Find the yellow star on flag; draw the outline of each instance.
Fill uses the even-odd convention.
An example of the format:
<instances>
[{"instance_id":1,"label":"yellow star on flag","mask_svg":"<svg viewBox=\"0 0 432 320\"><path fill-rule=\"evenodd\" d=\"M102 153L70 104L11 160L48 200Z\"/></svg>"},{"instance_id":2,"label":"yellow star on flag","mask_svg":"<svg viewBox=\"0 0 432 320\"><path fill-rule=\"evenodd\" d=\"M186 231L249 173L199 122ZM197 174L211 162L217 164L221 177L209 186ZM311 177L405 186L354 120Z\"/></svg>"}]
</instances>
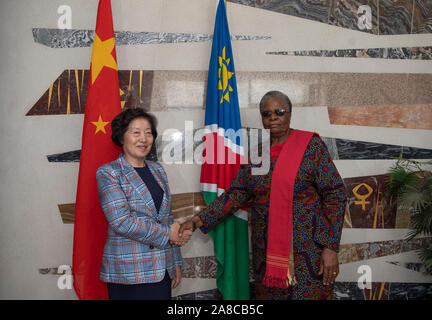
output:
<instances>
[{"instance_id":1,"label":"yellow star on flag","mask_svg":"<svg viewBox=\"0 0 432 320\"><path fill-rule=\"evenodd\" d=\"M218 84L218 90L222 90L222 96L220 102L221 105L225 99L229 104L230 102L230 97L229 93L234 91L233 90L233 89L229 83L229 81L234 74L234 72L230 72L227 67L230 63L230 58L226 59L225 48L224 46L222 52L222 56L223 57L219 56L219 60L218 79L219 79Z\"/></svg>"},{"instance_id":2,"label":"yellow star on flag","mask_svg":"<svg viewBox=\"0 0 432 320\"><path fill-rule=\"evenodd\" d=\"M92 70L91 74L92 84L93 84L104 66L117 70L117 64L114 58L111 53L115 45L114 36L104 41L103 42L95 32L95 34L91 62L91 70Z\"/></svg>"},{"instance_id":3,"label":"yellow star on flag","mask_svg":"<svg viewBox=\"0 0 432 320\"><path fill-rule=\"evenodd\" d=\"M96 126L96 129L95 134L101 131L105 134L106 134L105 126L110 122L104 122L101 117L101 115L99 115L99 118L97 122L92 122L92 124Z\"/></svg>"}]
</instances>

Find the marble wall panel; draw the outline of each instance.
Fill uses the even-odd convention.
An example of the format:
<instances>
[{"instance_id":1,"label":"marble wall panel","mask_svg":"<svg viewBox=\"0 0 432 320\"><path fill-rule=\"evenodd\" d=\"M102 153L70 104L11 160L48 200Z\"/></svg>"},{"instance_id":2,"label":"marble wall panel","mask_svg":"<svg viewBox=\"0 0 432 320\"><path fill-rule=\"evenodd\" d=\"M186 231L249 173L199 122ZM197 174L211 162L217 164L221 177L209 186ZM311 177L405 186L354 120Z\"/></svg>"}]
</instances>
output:
<instances>
[{"instance_id":1,"label":"marble wall panel","mask_svg":"<svg viewBox=\"0 0 432 320\"><path fill-rule=\"evenodd\" d=\"M379 106L336 107L329 107L328 110L330 123L336 125L347 125L364 126L379 127L400 128L419 129L432 130L432 104L423 105L397 105L387 106L383 105Z\"/></svg>"},{"instance_id":2,"label":"marble wall panel","mask_svg":"<svg viewBox=\"0 0 432 320\"><path fill-rule=\"evenodd\" d=\"M193 193L186 193L172 194L172 209L173 215L175 220L181 223L185 221L206 207L205 201L201 192L195 192ZM62 220L64 224L74 224L75 207L75 203L69 203L67 204L59 204L58 207Z\"/></svg>"},{"instance_id":3,"label":"marble wall panel","mask_svg":"<svg viewBox=\"0 0 432 320\"><path fill-rule=\"evenodd\" d=\"M176 219L180 221L180 219L183 221L194 214L194 194L192 193L183 193L181 194L173 194L172 197L172 204L171 204L173 215Z\"/></svg>"},{"instance_id":4,"label":"marble wall panel","mask_svg":"<svg viewBox=\"0 0 432 320\"><path fill-rule=\"evenodd\" d=\"M377 35L388 35L418 33L432 33L432 23L430 19L432 15L431 8L431 4L429 0L327 0L297 0L293 1L287 0L227 0L234 3L246 5L262 9L312 20L358 31L365 32ZM371 18L367 20L370 27L364 28L359 26L358 22L362 15L357 13L361 5L368 5L371 10Z\"/></svg>"},{"instance_id":5,"label":"marble wall panel","mask_svg":"<svg viewBox=\"0 0 432 320\"><path fill-rule=\"evenodd\" d=\"M59 268L55 267L57 268L38 268L39 274L46 275L61 275L64 273L59 272ZM71 266L68 267L71 269Z\"/></svg>"},{"instance_id":6,"label":"marble wall panel","mask_svg":"<svg viewBox=\"0 0 432 320\"><path fill-rule=\"evenodd\" d=\"M409 211L398 208L397 211L396 215L396 219L395 228L398 229L407 229L412 228L410 221L411 214Z\"/></svg>"},{"instance_id":7,"label":"marble wall panel","mask_svg":"<svg viewBox=\"0 0 432 320\"><path fill-rule=\"evenodd\" d=\"M256 108L263 95L269 90L279 90L288 94L294 107L325 106L382 106L398 104L432 104L432 74L387 74L365 73L318 73L276 72L236 72L240 108ZM205 105L207 71L177 71L119 70L120 97L122 106L127 108L138 107L153 111L171 111L203 109ZM72 114L84 113L87 90L88 70L65 70L43 94L26 115Z\"/></svg>"},{"instance_id":8,"label":"marble wall panel","mask_svg":"<svg viewBox=\"0 0 432 320\"><path fill-rule=\"evenodd\" d=\"M184 72L174 71L154 71L154 89L152 93L152 103L151 107L152 111L173 110L171 111L193 108L205 108L205 97L207 78L207 72L203 71L188 71Z\"/></svg>"},{"instance_id":9,"label":"marble wall panel","mask_svg":"<svg viewBox=\"0 0 432 320\"><path fill-rule=\"evenodd\" d=\"M62 220L63 223L66 224L72 224L74 223L75 209L75 203L71 203L73 204L59 204L58 207Z\"/></svg>"},{"instance_id":10,"label":"marble wall panel","mask_svg":"<svg viewBox=\"0 0 432 320\"><path fill-rule=\"evenodd\" d=\"M395 105L404 105L408 103L408 74L382 74L379 78L379 99L378 103L380 106ZM414 104L411 100L409 103Z\"/></svg>"},{"instance_id":11,"label":"marble wall panel","mask_svg":"<svg viewBox=\"0 0 432 320\"><path fill-rule=\"evenodd\" d=\"M202 257L187 258L183 258L184 264L182 268L183 277L188 278L216 278L217 266L217 262L215 256L200 256Z\"/></svg>"},{"instance_id":12,"label":"marble wall panel","mask_svg":"<svg viewBox=\"0 0 432 320\"><path fill-rule=\"evenodd\" d=\"M329 154L333 160L353 160L358 159L362 160L373 159L394 159L400 157L407 159L432 159L432 149L418 148L405 146L385 144L353 140L335 138L321 137L328 147ZM171 148L170 140L163 141L158 137L157 143L153 144L151 151L147 156L147 160L155 161L159 160L163 162L168 159L163 155L163 151L167 152L174 153L175 148ZM79 162L81 150L76 150L67 152L49 155L47 155L48 162ZM173 157L169 157L169 163L176 161L181 161L178 163L185 163L185 149L184 133L180 137L176 137L178 146L178 150L181 150L180 156ZM199 141L194 143L193 149L195 153L195 149L203 143ZM170 146L169 150L164 148ZM249 145L249 149L254 146ZM253 142L249 141L249 144Z\"/></svg>"},{"instance_id":13,"label":"marble wall panel","mask_svg":"<svg viewBox=\"0 0 432 320\"><path fill-rule=\"evenodd\" d=\"M400 156L406 159L432 159L432 150L430 149L414 148L396 145L372 143L370 142L358 141L343 139L335 139L336 141L338 152L338 158L332 156L332 160L364 159L362 160L371 159L394 159L400 157Z\"/></svg>"},{"instance_id":14,"label":"marble wall panel","mask_svg":"<svg viewBox=\"0 0 432 320\"><path fill-rule=\"evenodd\" d=\"M196 263L195 266L196 276L199 278L216 278L217 270L217 261L215 257L197 257L199 258L194 258Z\"/></svg>"},{"instance_id":15,"label":"marble wall panel","mask_svg":"<svg viewBox=\"0 0 432 320\"><path fill-rule=\"evenodd\" d=\"M299 51L274 51L266 52L266 54L273 55L300 56L326 57L351 58L369 58L392 59L401 59L428 60L432 60L432 47L426 46L428 47L404 47L382 48L352 49L319 50Z\"/></svg>"},{"instance_id":16,"label":"marble wall panel","mask_svg":"<svg viewBox=\"0 0 432 320\"><path fill-rule=\"evenodd\" d=\"M195 193L194 194L194 214L196 214L202 210L207 207L206 203L203 196L201 192L197 192Z\"/></svg>"},{"instance_id":17,"label":"marble wall panel","mask_svg":"<svg viewBox=\"0 0 432 320\"><path fill-rule=\"evenodd\" d=\"M354 262L376 258L399 253L401 252L401 240L396 240L392 241L385 241L364 243L350 244L345 244L341 245L339 255L339 262L342 264Z\"/></svg>"},{"instance_id":18,"label":"marble wall panel","mask_svg":"<svg viewBox=\"0 0 432 320\"><path fill-rule=\"evenodd\" d=\"M172 296L172 300L223 300L223 298L218 289L210 289L212 290L208 290L196 292L180 295L173 297Z\"/></svg>"},{"instance_id":19,"label":"marble wall panel","mask_svg":"<svg viewBox=\"0 0 432 320\"><path fill-rule=\"evenodd\" d=\"M50 87L38 100L26 115L28 116L37 115L68 114L80 114L84 113L87 93L87 87L89 70L78 70L65 70L53 83ZM150 109L152 86L153 88L153 71L135 70L118 70L121 107L134 108L139 107L148 110Z\"/></svg>"},{"instance_id":20,"label":"marble wall panel","mask_svg":"<svg viewBox=\"0 0 432 320\"><path fill-rule=\"evenodd\" d=\"M53 154L51 155L47 155L48 162L80 162L81 150L73 150L75 151L70 151L62 153ZM146 159L147 159L151 161L157 161L158 157L156 151L156 144L153 144L149 154L147 155Z\"/></svg>"},{"instance_id":21,"label":"marble wall panel","mask_svg":"<svg viewBox=\"0 0 432 320\"><path fill-rule=\"evenodd\" d=\"M344 219L343 228L352 228L352 224L349 213L349 208L348 203L345 210Z\"/></svg>"},{"instance_id":22,"label":"marble wall panel","mask_svg":"<svg viewBox=\"0 0 432 320\"><path fill-rule=\"evenodd\" d=\"M426 283L391 283L389 295L389 300L432 300L432 284Z\"/></svg>"},{"instance_id":23,"label":"marble wall panel","mask_svg":"<svg viewBox=\"0 0 432 320\"><path fill-rule=\"evenodd\" d=\"M135 70L120 70L118 73L119 80L121 107L124 108L141 108L147 111L150 110L152 89L153 87L153 77L154 73L153 71Z\"/></svg>"},{"instance_id":24,"label":"marble wall panel","mask_svg":"<svg viewBox=\"0 0 432 320\"><path fill-rule=\"evenodd\" d=\"M65 29L36 28L33 28L32 31L34 41L43 45L53 48L63 48L84 47L90 47L94 40L94 30L87 30Z\"/></svg>"},{"instance_id":25,"label":"marble wall panel","mask_svg":"<svg viewBox=\"0 0 432 320\"><path fill-rule=\"evenodd\" d=\"M284 0L230 0L230 2L246 5L262 9L315 21L377 35L423 33L432 33L431 12L431 3L427 0L414 0L414 4L411 0ZM94 37L94 30L36 28L32 28L34 42L53 48L67 48L88 47L92 45ZM143 45L163 43L187 43L211 41L212 34L195 34L185 33L114 31L116 45ZM271 39L271 36L238 35L233 35L231 40L256 40ZM361 5L368 5L371 11L370 16L365 14L357 13ZM362 20L367 20L367 23L358 23Z\"/></svg>"},{"instance_id":26,"label":"marble wall panel","mask_svg":"<svg viewBox=\"0 0 432 320\"><path fill-rule=\"evenodd\" d=\"M293 107L313 106L322 105L326 102L321 94L322 78L321 73L301 73L293 72L289 73L281 72L240 72L237 79L239 85L238 92L242 89L247 92L248 101L243 104L240 98L240 104L251 108L257 108L262 97L265 93L271 90L278 90L288 94L292 103ZM245 91L241 95L245 96Z\"/></svg>"},{"instance_id":27,"label":"marble wall panel","mask_svg":"<svg viewBox=\"0 0 432 320\"><path fill-rule=\"evenodd\" d=\"M333 299L336 300L365 300L364 292L365 291L360 289L357 282L335 282L334 294Z\"/></svg>"},{"instance_id":28,"label":"marble wall panel","mask_svg":"<svg viewBox=\"0 0 432 320\"><path fill-rule=\"evenodd\" d=\"M26 115L64 114L75 114L84 113L87 91L87 87L89 70L76 70L66 70L53 82L49 88L36 103Z\"/></svg>"},{"instance_id":29,"label":"marble wall panel","mask_svg":"<svg viewBox=\"0 0 432 320\"><path fill-rule=\"evenodd\" d=\"M362 141L334 138L330 138L321 136L321 137L328 147L329 152L333 160L352 159L393 159L402 156L403 158L418 159L432 159L432 149L426 149L409 147L397 145L383 144ZM185 135L182 131L182 134L171 138L157 141L158 157L163 162L162 150L174 143L180 148L183 148L181 153L184 157L185 151ZM194 143L194 153L196 148L202 144L202 140ZM253 146L249 144L248 149L250 150ZM251 139L248 138L248 142L252 143ZM257 130L263 130L258 128L253 128ZM249 136L250 130L247 130ZM250 128L243 128L246 129L252 129Z\"/></svg>"},{"instance_id":30,"label":"marble wall panel","mask_svg":"<svg viewBox=\"0 0 432 320\"><path fill-rule=\"evenodd\" d=\"M407 104L430 104L432 101L432 74L408 74L407 85Z\"/></svg>"},{"instance_id":31,"label":"marble wall panel","mask_svg":"<svg viewBox=\"0 0 432 320\"><path fill-rule=\"evenodd\" d=\"M274 90L280 90L285 92L289 92L294 107L301 106L322 105L323 101L320 96L320 73L314 73L251 72L236 72L236 78L238 90L238 95L240 108L256 108L261 98L267 91ZM207 72L203 71L188 71L184 72L174 71L155 71L155 76L154 91L152 97L152 110L174 110L205 107L205 95L207 83Z\"/></svg>"},{"instance_id":32,"label":"marble wall panel","mask_svg":"<svg viewBox=\"0 0 432 320\"><path fill-rule=\"evenodd\" d=\"M195 260L191 259L183 258L182 275L182 277L187 278L196 278L196 273L194 261Z\"/></svg>"},{"instance_id":33,"label":"marble wall panel","mask_svg":"<svg viewBox=\"0 0 432 320\"><path fill-rule=\"evenodd\" d=\"M402 252L405 252L420 249L418 248L430 247L432 243L431 241L432 239L431 237L426 237L422 238L415 238L410 241L403 241L401 245L402 245L401 248Z\"/></svg>"},{"instance_id":34,"label":"marble wall panel","mask_svg":"<svg viewBox=\"0 0 432 320\"><path fill-rule=\"evenodd\" d=\"M432 159L432 150L430 149L425 149L403 146L402 148L401 157L405 158L406 159Z\"/></svg>"},{"instance_id":35,"label":"marble wall panel","mask_svg":"<svg viewBox=\"0 0 432 320\"><path fill-rule=\"evenodd\" d=\"M366 289L360 290L357 282L335 282L335 286L333 299L336 300L432 300L432 284L426 283L403 283L399 282L385 283L372 283L372 290ZM204 291L186 294L173 297L173 300L222 300L222 296L217 289L213 289ZM252 282L250 292L254 293L254 285Z\"/></svg>"},{"instance_id":36,"label":"marble wall panel","mask_svg":"<svg viewBox=\"0 0 432 320\"><path fill-rule=\"evenodd\" d=\"M432 60L432 48L430 47L414 47L412 48L411 49L411 59L416 60Z\"/></svg>"},{"instance_id":37,"label":"marble wall panel","mask_svg":"<svg viewBox=\"0 0 432 320\"><path fill-rule=\"evenodd\" d=\"M424 265L425 264L419 263L406 262L394 261L390 261L387 263L394 265L410 270L423 273L426 273L426 269Z\"/></svg>"},{"instance_id":38,"label":"marble wall panel","mask_svg":"<svg viewBox=\"0 0 432 320\"><path fill-rule=\"evenodd\" d=\"M357 249L358 245L352 244L343 244L340 246L340 250L338 256L340 265L341 264L348 263L362 260L359 256L358 250ZM366 246L365 249L367 248Z\"/></svg>"},{"instance_id":39,"label":"marble wall panel","mask_svg":"<svg viewBox=\"0 0 432 320\"><path fill-rule=\"evenodd\" d=\"M365 292L365 296L366 300L389 300L390 288L390 283L383 282L379 283L373 282L371 284L371 288L369 289L365 288L364 290Z\"/></svg>"},{"instance_id":40,"label":"marble wall panel","mask_svg":"<svg viewBox=\"0 0 432 320\"><path fill-rule=\"evenodd\" d=\"M328 23L332 25L338 26L374 34L377 35L378 33L378 0L331 0L330 3L329 16ZM359 7L363 5L368 5L371 10L371 19L368 18L368 22L361 24L360 28L358 24L359 18L362 14L358 14Z\"/></svg>"},{"instance_id":41,"label":"marble wall panel","mask_svg":"<svg viewBox=\"0 0 432 320\"><path fill-rule=\"evenodd\" d=\"M71 151L60 153L49 155L47 155L47 158L49 162L80 162L81 150L73 150L75 151Z\"/></svg>"},{"instance_id":42,"label":"marble wall panel","mask_svg":"<svg viewBox=\"0 0 432 320\"><path fill-rule=\"evenodd\" d=\"M353 228L382 228L391 229L395 228L396 218L396 208L390 208L390 205L385 197L386 187L385 183L386 175L376 175L378 176L360 177L343 179L347 190L350 220Z\"/></svg>"},{"instance_id":43,"label":"marble wall panel","mask_svg":"<svg viewBox=\"0 0 432 320\"><path fill-rule=\"evenodd\" d=\"M405 34L410 34L412 29L411 27L413 10L413 0L379 0L379 34L382 35Z\"/></svg>"},{"instance_id":44,"label":"marble wall panel","mask_svg":"<svg viewBox=\"0 0 432 320\"><path fill-rule=\"evenodd\" d=\"M432 299L432 283L413 283L391 282L371 282L371 289L361 289L357 282L344 282L336 281L333 300L428 300ZM173 296L171 300L223 300L222 296L217 288L208 290L195 292ZM39 274L43 275L60 276L65 272L59 272L59 268L39 268ZM184 258L183 273L183 278L196 278L193 276L191 277L188 272L188 261ZM250 283L250 290L251 296L254 296L255 288L255 284L252 280Z\"/></svg>"},{"instance_id":45,"label":"marble wall panel","mask_svg":"<svg viewBox=\"0 0 432 320\"><path fill-rule=\"evenodd\" d=\"M428 0L416 0L414 1L413 24L412 29L412 33L432 33L432 1Z\"/></svg>"},{"instance_id":46,"label":"marble wall panel","mask_svg":"<svg viewBox=\"0 0 432 320\"><path fill-rule=\"evenodd\" d=\"M94 39L94 30L62 29L34 28L32 30L34 41L51 48L67 48L88 47L92 46ZM211 41L213 36L209 34L171 33L161 32L142 32L120 31L115 31L114 35L116 46L127 45L135 45L167 43L204 42ZM231 36L231 40L262 40L271 39L270 36L236 35Z\"/></svg>"},{"instance_id":47,"label":"marble wall panel","mask_svg":"<svg viewBox=\"0 0 432 320\"><path fill-rule=\"evenodd\" d=\"M377 74L341 73L326 73L322 75L322 88L325 101L323 105L332 106L340 106L349 104L353 106L370 105L379 105L379 93L378 89L380 81L380 76Z\"/></svg>"},{"instance_id":48,"label":"marble wall panel","mask_svg":"<svg viewBox=\"0 0 432 320\"><path fill-rule=\"evenodd\" d=\"M389 256L416 250L420 248L431 246L432 237L425 237L423 238L418 238L408 241L406 239L382 241L345 244L341 244L339 254L339 263L344 264L366 260Z\"/></svg>"},{"instance_id":49,"label":"marble wall panel","mask_svg":"<svg viewBox=\"0 0 432 320\"><path fill-rule=\"evenodd\" d=\"M417 238L410 241L402 240L395 240L348 244L341 244L339 254L339 263L344 264L385 257L416 250L421 247L425 247L431 245L432 237L426 237L424 238ZM215 256L198 256L196 257L183 257L183 265L182 270L184 278L191 278L212 279L216 278L217 270L217 261ZM396 261L385 261L383 262L395 265L417 272L424 272L424 265L418 262ZM57 267L47 267L38 269L40 274L49 275L57 275L62 274ZM254 281L252 266L250 263L249 274L250 281Z\"/></svg>"},{"instance_id":50,"label":"marble wall panel","mask_svg":"<svg viewBox=\"0 0 432 320\"><path fill-rule=\"evenodd\" d=\"M328 19L328 6L329 0L292 0L288 1L284 0L227 0L230 2L241 4L285 14L321 22L327 23Z\"/></svg>"}]
</instances>

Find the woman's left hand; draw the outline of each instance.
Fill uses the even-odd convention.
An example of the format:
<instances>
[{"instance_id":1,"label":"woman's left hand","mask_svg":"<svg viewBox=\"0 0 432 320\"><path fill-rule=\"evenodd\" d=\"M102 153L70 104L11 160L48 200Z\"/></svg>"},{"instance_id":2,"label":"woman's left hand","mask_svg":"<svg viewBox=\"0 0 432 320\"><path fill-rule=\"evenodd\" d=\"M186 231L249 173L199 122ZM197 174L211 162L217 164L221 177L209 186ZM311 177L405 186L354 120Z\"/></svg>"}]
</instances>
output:
<instances>
[{"instance_id":1,"label":"woman's left hand","mask_svg":"<svg viewBox=\"0 0 432 320\"><path fill-rule=\"evenodd\" d=\"M177 287L179 284L181 280L182 276L182 271L180 266L176 266L176 274L172 280L172 287L173 289Z\"/></svg>"},{"instance_id":2,"label":"woman's left hand","mask_svg":"<svg viewBox=\"0 0 432 320\"><path fill-rule=\"evenodd\" d=\"M321 255L320 264L320 269L318 273L318 275L324 274L323 275L323 284L326 285L333 284L339 272L338 253L330 249L326 248L324 248Z\"/></svg>"}]
</instances>

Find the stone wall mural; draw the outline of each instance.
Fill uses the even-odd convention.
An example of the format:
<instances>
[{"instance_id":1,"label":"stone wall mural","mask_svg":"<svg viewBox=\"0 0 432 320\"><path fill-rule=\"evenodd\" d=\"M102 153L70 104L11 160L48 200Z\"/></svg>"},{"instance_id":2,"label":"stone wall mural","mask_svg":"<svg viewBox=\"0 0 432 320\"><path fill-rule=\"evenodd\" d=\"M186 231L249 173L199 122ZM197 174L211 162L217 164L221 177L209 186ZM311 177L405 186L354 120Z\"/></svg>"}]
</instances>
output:
<instances>
[{"instance_id":1,"label":"stone wall mural","mask_svg":"<svg viewBox=\"0 0 432 320\"><path fill-rule=\"evenodd\" d=\"M266 52L266 54L275 55L298 56L328 57L351 58L369 58L392 59L402 59L425 60L432 60L432 47L400 47L398 48L379 48L357 49L348 49L326 50L293 51L280 51Z\"/></svg>"},{"instance_id":2,"label":"stone wall mural","mask_svg":"<svg viewBox=\"0 0 432 320\"><path fill-rule=\"evenodd\" d=\"M26 116L58 114L84 114L88 80L89 70L78 70L66 70L53 82L49 88L29 111ZM153 71L135 70L118 70L120 93L121 107L150 109L153 80Z\"/></svg>"},{"instance_id":3,"label":"stone wall mural","mask_svg":"<svg viewBox=\"0 0 432 320\"><path fill-rule=\"evenodd\" d=\"M365 107L357 109L338 109L341 113L350 111L350 118L354 121L358 118L362 120L368 107L375 107L375 110L386 109L393 105L409 108L409 116L418 111L429 113L432 102L432 74L372 73L307 72L244 72L240 71L236 73L240 108L257 108L260 99L265 92L274 88L288 93L294 107L304 107L327 106L331 110L336 107ZM122 107L140 107L150 111L174 111L203 109L205 105L205 90L207 78L207 71L138 70L119 70L119 82ZM84 113L87 90L88 70L69 69L62 72L59 76L28 111L26 116L57 114L73 114ZM405 122L412 122L411 118L404 114L395 113L392 122L399 121L398 127ZM423 118L424 125L431 126L430 116Z\"/></svg>"},{"instance_id":4,"label":"stone wall mural","mask_svg":"<svg viewBox=\"0 0 432 320\"><path fill-rule=\"evenodd\" d=\"M291 1L277 0L227 0L230 2L272 11L350 29L370 33L376 35L414 34L423 33L432 33L432 23L430 19L432 8L432 3L427 0L402 0L398 1L390 0L295 0ZM367 23L359 23L359 18L370 20ZM363 8L366 4L370 9ZM369 27L365 27L368 23Z\"/></svg>"},{"instance_id":5,"label":"stone wall mural","mask_svg":"<svg viewBox=\"0 0 432 320\"><path fill-rule=\"evenodd\" d=\"M432 104L416 104L414 105L408 104L406 105L369 106L340 107L334 106L328 108L330 123L336 125L343 125L364 126L375 127L398 128L415 129L432 130Z\"/></svg>"},{"instance_id":6,"label":"stone wall mural","mask_svg":"<svg viewBox=\"0 0 432 320\"><path fill-rule=\"evenodd\" d=\"M60 29L36 28L32 29L34 41L51 48L67 48L88 47L92 46L94 38L94 30ZM142 32L120 31L114 31L115 42L117 46L126 45L138 45L151 44L170 43L203 42L212 40L212 35L208 34L169 33L157 32ZM231 40L267 40L272 38L270 36L233 35Z\"/></svg>"}]
</instances>

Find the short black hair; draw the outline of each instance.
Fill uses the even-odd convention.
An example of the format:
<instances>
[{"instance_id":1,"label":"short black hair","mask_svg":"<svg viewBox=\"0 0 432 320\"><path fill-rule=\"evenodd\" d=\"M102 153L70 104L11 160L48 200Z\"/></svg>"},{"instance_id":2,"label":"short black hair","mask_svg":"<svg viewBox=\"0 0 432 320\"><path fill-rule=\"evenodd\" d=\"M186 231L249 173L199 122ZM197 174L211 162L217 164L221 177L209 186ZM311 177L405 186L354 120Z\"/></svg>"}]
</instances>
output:
<instances>
[{"instance_id":1,"label":"short black hair","mask_svg":"<svg viewBox=\"0 0 432 320\"><path fill-rule=\"evenodd\" d=\"M145 111L141 108L137 108L131 109L127 108L121 112L112 120L111 125L112 133L111 138L115 145L119 146L123 146L123 137L128 128L130 122L137 118L143 118L149 121L151 128L152 135L155 141L157 137L157 129L156 131L157 124L157 120L155 116Z\"/></svg>"},{"instance_id":2,"label":"short black hair","mask_svg":"<svg viewBox=\"0 0 432 320\"><path fill-rule=\"evenodd\" d=\"M270 91L266 93L262 98L259 105L260 111L263 109L268 99L272 98L276 98L280 100L284 103L287 108L288 112L292 113L292 104L288 96L285 94L279 91Z\"/></svg>"}]
</instances>

